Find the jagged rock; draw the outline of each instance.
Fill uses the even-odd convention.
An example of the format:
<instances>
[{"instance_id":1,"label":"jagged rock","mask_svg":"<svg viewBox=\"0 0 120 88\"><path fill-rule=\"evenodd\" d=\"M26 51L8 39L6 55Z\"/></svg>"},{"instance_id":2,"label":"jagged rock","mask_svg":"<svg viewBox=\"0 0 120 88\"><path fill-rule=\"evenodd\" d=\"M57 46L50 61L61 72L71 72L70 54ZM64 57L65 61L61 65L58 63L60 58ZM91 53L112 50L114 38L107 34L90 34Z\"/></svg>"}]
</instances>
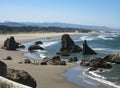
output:
<instances>
[{"instance_id":1,"label":"jagged rock","mask_svg":"<svg viewBox=\"0 0 120 88\"><path fill-rule=\"evenodd\" d=\"M33 52L35 50L44 50L44 48L43 48L38 45L33 45L29 47L28 50L29 52Z\"/></svg>"},{"instance_id":2,"label":"jagged rock","mask_svg":"<svg viewBox=\"0 0 120 88\"><path fill-rule=\"evenodd\" d=\"M41 41L37 41L36 40L35 45L39 44L43 44L43 42Z\"/></svg>"},{"instance_id":3,"label":"jagged rock","mask_svg":"<svg viewBox=\"0 0 120 88\"><path fill-rule=\"evenodd\" d=\"M9 39L8 37L6 41L5 39L4 45L2 46L4 46L6 50L17 50L15 49L19 47L19 43L16 42L13 36L12 35Z\"/></svg>"},{"instance_id":4,"label":"jagged rock","mask_svg":"<svg viewBox=\"0 0 120 88\"><path fill-rule=\"evenodd\" d=\"M30 64L32 62L28 59L25 59L24 62L26 64Z\"/></svg>"},{"instance_id":5,"label":"jagged rock","mask_svg":"<svg viewBox=\"0 0 120 88\"><path fill-rule=\"evenodd\" d=\"M47 65L47 62L43 62L43 61L39 64L43 65Z\"/></svg>"},{"instance_id":6,"label":"jagged rock","mask_svg":"<svg viewBox=\"0 0 120 88\"><path fill-rule=\"evenodd\" d=\"M35 79L28 73L23 70L16 70L8 68L7 71L7 78L16 82L29 86L33 88L36 88L37 85Z\"/></svg>"},{"instance_id":7,"label":"jagged rock","mask_svg":"<svg viewBox=\"0 0 120 88\"><path fill-rule=\"evenodd\" d=\"M8 56L3 60L11 60L13 59L9 56Z\"/></svg>"},{"instance_id":8,"label":"jagged rock","mask_svg":"<svg viewBox=\"0 0 120 88\"><path fill-rule=\"evenodd\" d=\"M85 54L98 54L87 45L87 42L88 41L84 40L82 53Z\"/></svg>"},{"instance_id":9,"label":"jagged rock","mask_svg":"<svg viewBox=\"0 0 120 88\"><path fill-rule=\"evenodd\" d=\"M104 57L104 60L108 62L119 64L120 64L120 54L110 54L112 55L108 55Z\"/></svg>"},{"instance_id":10,"label":"jagged rock","mask_svg":"<svg viewBox=\"0 0 120 88\"><path fill-rule=\"evenodd\" d=\"M0 61L0 76L5 77L7 76L7 66L4 62Z\"/></svg>"},{"instance_id":11,"label":"jagged rock","mask_svg":"<svg viewBox=\"0 0 120 88\"><path fill-rule=\"evenodd\" d=\"M64 34L61 39L62 43L62 46L60 50L62 52L82 52L82 50L79 46L75 45L74 41L72 40L68 34Z\"/></svg>"},{"instance_id":12,"label":"jagged rock","mask_svg":"<svg viewBox=\"0 0 120 88\"><path fill-rule=\"evenodd\" d=\"M105 60L101 58L93 58L91 59L86 59L85 61L85 59L80 62L80 65L83 66L93 67L98 68L108 68L106 69L112 68L112 65L109 64L105 62Z\"/></svg>"},{"instance_id":13,"label":"jagged rock","mask_svg":"<svg viewBox=\"0 0 120 88\"><path fill-rule=\"evenodd\" d=\"M77 62L78 61L77 57L72 57L74 58L71 58L67 61L71 63L73 62Z\"/></svg>"}]
</instances>

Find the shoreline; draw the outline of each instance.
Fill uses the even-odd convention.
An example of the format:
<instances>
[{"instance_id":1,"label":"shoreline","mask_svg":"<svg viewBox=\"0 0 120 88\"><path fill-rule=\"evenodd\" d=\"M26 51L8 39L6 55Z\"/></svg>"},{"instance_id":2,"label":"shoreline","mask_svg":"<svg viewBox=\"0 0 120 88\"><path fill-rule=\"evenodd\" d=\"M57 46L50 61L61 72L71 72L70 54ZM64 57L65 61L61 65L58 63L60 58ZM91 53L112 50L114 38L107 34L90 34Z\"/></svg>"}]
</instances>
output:
<instances>
[{"instance_id":1,"label":"shoreline","mask_svg":"<svg viewBox=\"0 0 120 88\"><path fill-rule=\"evenodd\" d=\"M18 51L8 51L1 49L0 48L1 53L0 54L1 58L1 61L5 62L7 64L8 68L11 68L20 70L24 70L28 72L34 79L35 77L35 79L37 83L37 88L50 88L48 87L53 88L62 88L60 87L67 88L80 88L80 86L78 86L68 81L67 78L61 76L59 75L65 72L72 67L76 66L74 65L76 64L68 64L65 66L57 66L49 65L45 66L29 64L20 64L17 62L22 61L27 58L23 54L25 53ZM2 39L0 41L0 47L2 46L7 37L14 36L16 41L22 43L31 42L29 41L37 40L43 38L49 38L60 37L64 34L66 33L38 33L33 34L29 33L31 34L18 34L4 35L0 35L0 36ZM2 60L4 58L8 56L10 56L14 59L10 61L4 60ZM75 34L79 34L77 33L68 33L66 34L71 34L71 35Z\"/></svg>"}]
</instances>

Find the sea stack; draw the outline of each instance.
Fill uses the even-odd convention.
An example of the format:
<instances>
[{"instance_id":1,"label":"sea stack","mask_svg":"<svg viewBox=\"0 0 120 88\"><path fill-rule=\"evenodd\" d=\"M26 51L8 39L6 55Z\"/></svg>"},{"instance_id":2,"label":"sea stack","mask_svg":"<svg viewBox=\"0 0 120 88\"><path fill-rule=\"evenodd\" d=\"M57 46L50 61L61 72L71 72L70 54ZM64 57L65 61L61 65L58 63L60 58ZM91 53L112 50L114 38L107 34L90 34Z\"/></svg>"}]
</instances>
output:
<instances>
[{"instance_id":1,"label":"sea stack","mask_svg":"<svg viewBox=\"0 0 120 88\"><path fill-rule=\"evenodd\" d=\"M86 40L84 40L82 53L85 54L97 54L94 50L89 47Z\"/></svg>"},{"instance_id":2,"label":"sea stack","mask_svg":"<svg viewBox=\"0 0 120 88\"><path fill-rule=\"evenodd\" d=\"M4 43L3 47L7 50L17 50L15 49L19 47L19 43L16 42L14 37L12 35L11 37L6 39L4 42Z\"/></svg>"},{"instance_id":3,"label":"sea stack","mask_svg":"<svg viewBox=\"0 0 120 88\"><path fill-rule=\"evenodd\" d=\"M73 40L72 40L68 34L64 34L61 39L62 45L62 46L60 50L62 52L71 52L69 53L76 52L82 52L82 50L77 44L76 46Z\"/></svg>"}]
</instances>

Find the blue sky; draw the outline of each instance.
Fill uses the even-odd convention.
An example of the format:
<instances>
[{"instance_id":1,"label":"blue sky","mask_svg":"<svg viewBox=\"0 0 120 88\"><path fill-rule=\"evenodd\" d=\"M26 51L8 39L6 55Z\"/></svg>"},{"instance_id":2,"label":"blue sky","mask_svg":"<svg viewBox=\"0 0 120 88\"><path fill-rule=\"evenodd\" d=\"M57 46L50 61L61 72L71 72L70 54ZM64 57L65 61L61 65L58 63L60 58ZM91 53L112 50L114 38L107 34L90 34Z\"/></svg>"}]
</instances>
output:
<instances>
[{"instance_id":1,"label":"blue sky","mask_svg":"<svg viewBox=\"0 0 120 88\"><path fill-rule=\"evenodd\" d=\"M89 25L108 26L116 28L120 28L120 0L0 0L0 22L7 21L26 22L60 22L77 24L88 25Z\"/></svg>"}]
</instances>

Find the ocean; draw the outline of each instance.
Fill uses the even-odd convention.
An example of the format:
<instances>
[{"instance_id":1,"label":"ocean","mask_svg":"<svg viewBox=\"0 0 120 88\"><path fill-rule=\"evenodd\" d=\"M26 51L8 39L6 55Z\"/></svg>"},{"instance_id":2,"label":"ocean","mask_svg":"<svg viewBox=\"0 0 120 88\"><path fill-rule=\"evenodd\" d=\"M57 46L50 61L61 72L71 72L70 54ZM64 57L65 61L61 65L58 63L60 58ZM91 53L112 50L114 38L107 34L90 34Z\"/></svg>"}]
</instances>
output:
<instances>
[{"instance_id":1,"label":"ocean","mask_svg":"<svg viewBox=\"0 0 120 88\"><path fill-rule=\"evenodd\" d=\"M113 32L105 33L107 32L103 32L99 33L82 33L70 36L74 41L74 42L82 48L83 41L86 40L87 40L88 45L99 54L93 55L84 55L80 53L71 53L70 56L62 56L61 58L66 61L67 60L71 57L75 57L76 56L79 60L77 63L78 65L67 70L65 73L61 74L61 76L63 76L67 78L67 80L71 82L76 84L77 85L83 86L83 88L120 88L120 65L112 64L112 69L103 69L103 71L101 72L97 71L89 72L86 70L89 68L81 67L79 64L79 62L83 59L85 59L91 57L101 57L101 58L109 54L111 54L120 53L120 32ZM61 37L55 37L57 38L53 38L39 39L44 43L41 45L40 46L46 49L44 50L37 50L36 52L30 53L28 52L28 48L29 46L34 44L35 42L36 41L32 41L23 45L27 46L26 47L23 51L25 56L39 60L43 60L41 59L47 57L51 57L55 55L56 55L57 51L58 53L61 47Z\"/></svg>"}]
</instances>

